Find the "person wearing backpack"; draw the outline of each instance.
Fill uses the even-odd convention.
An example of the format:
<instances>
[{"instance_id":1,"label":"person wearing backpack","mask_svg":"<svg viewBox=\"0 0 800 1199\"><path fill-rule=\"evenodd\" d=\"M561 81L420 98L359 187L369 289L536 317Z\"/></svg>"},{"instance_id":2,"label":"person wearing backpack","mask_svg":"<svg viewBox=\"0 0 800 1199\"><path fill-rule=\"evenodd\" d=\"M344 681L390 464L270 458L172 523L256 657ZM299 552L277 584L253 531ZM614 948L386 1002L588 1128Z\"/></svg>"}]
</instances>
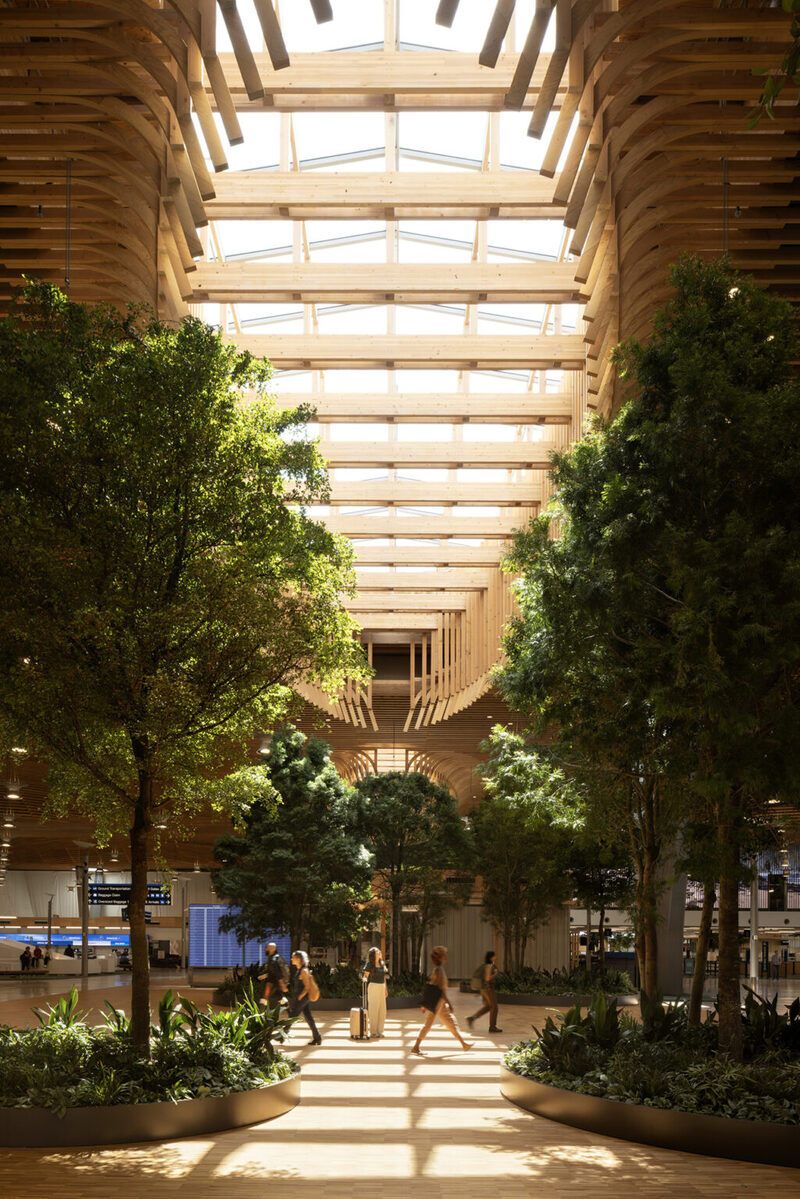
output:
<instances>
[{"instance_id":1,"label":"person wearing backpack","mask_svg":"<svg viewBox=\"0 0 800 1199\"><path fill-rule=\"evenodd\" d=\"M266 980L265 993L262 1002L267 1005L271 996L275 996L276 1002L281 1003L288 994L290 973L288 965L278 952L275 942L269 942L266 948L266 959L264 972L258 976L260 981Z\"/></svg>"},{"instance_id":2,"label":"person wearing backpack","mask_svg":"<svg viewBox=\"0 0 800 1199\"><path fill-rule=\"evenodd\" d=\"M322 1040L311 1011L311 1004L319 999L319 988L308 966L308 954L299 949L292 954L291 961L294 968L289 987L289 1005L290 1015L294 1017L302 1014L312 1034L310 1045L320 1045Z\"/></svg>"},{"instance_id":3,"label":"person wearing backpack","mask_svg":"<svg viewBox=\"0 0 800 1199\"><path fill-rule=\"evenodd\" d=\"M489 1033L501 1033L502 1029L497 1027L498 1005L495 989L495 981L498 971L495 961L496 953L490 950L486 952L483 963L477 968L472 977L472 983L473 989L479 991L483 1000L483 1004L477 1012L467 1018L467 1025L472 1029L474 1021L489 1012Z\"/></svg>"}]
</instances>

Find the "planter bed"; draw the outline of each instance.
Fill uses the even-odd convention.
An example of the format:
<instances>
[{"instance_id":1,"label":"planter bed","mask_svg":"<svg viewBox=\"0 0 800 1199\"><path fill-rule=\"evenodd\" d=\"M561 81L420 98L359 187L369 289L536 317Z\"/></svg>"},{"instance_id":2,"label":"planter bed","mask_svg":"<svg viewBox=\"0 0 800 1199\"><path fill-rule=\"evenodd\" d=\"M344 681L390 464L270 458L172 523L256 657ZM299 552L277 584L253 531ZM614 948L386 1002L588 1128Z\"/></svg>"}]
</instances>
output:
<instances>
[{"instance_id":1,"label":"planter bed","mask_svg":"<svg viewBox=\"0 0 800 1199\"><path fill-rule=\"evenodd\" d=\"M72 1108L62 1117L42 1108L0 1108L0 1147L39 1147L90 1146L167 1140L211 1133L269 1120L284 1114L300 1103L300 1072L291 1077L254 1090L235 1092L219 1097L137 1104Z\"/></svg>"},{"instance_id":2,"label":"planter bed","mask_svg":"<svg viewBox=\"0 0 800 1199\"><path fill-rule=\"evenodd\" d=\"M585 1095L537 1082L501 1066L501 1093L512 1102L528 1111L551 1120L615 1138L710 1156L784 1166L800 1167L800 1126L745 1120L656 1108Z\"/></svg>"},{"instance_id":3,"label":"planter bed","mask_svg":"<svg viewBox=\"0 0 800 1199\"><path fill-rule=\"evenodd\" d=\"M510 993L498 992L496 997L499 1005L512 1006L560 1006L571 1007L577 1004L588 1005L591 1000L592 996L587 994L562 994ZM635 1006L640 1001L636 995L625 994L608 997L615 998L619 1006ZM480 998L476 993L475 998Z\"/></svg>"}]
</instances>

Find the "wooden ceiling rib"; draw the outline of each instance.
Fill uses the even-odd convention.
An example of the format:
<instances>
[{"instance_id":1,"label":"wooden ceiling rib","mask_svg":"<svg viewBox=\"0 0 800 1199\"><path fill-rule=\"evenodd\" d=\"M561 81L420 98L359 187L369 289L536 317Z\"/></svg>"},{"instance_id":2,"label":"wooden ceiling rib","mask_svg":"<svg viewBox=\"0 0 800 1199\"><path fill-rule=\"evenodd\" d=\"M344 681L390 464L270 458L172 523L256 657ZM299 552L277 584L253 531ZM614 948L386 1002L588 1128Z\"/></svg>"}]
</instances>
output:
<instances>
[{"instance_id":1,"label":"wooden ceiling rib","mask_svg":"<svg viewBox=\"0 0 800 1199\"><path fill-rule=\"evenodd\" d=\"M387 2L382 45L331 52L288 52L275 0L254 0L262 35L252 40L235 0L52 0L9 0L0 11L0 305L7 306L25 274L63 284L77 300L148 303L166 320L177 321L194 305L214 304L233 341L272 360L278 371L311 372L311 390L290 384L278 403L312 402L334 474L326 522L353 539L360 589L352 606L377 674L367 688L348 686L332 706L310 681L302 686L308 726L334 716L338 760L352 775L371 767L390 733L400 752L449 778L466 797L490 701L491 673L513 598L498 565L512 534L549 500L548 456L582 434L588 410L612 413L617 398L608 352L621 337L646 335L655 308L667 297L666 268L682 250L715 257L723 250L764 285L800 303L800 124L795 93L787 88L772 119L750 124L763 82L753 69L777 66L789 40L789 16L765 0L535 0L527 30L512 0L494 0L468 53L400 46L396 3ZM405 171L398 112L486 113L486 134L466 157L435 155ZM383 113L384 146L328 160L301 160L294 124L313 112ZM423 265L398 254L398 222L475 222L468 261ZM309 221L377 221L385 231L384 263L317 260ZM562 221L567 231L558 260L503 261L488 244L489 221ZM292 222L291 263L254 253L225 262L216 222ZM540 170L509 168L499 151L502 111L523 110L530 137L543 139ZM280 124L280 161L228 172L229 149L256 127L261 113ZM386 325L379 334L331 333L319 314L347 305L383 311ZM463 314L463 331L412 336L398 315L408 305ZM543 320L503 329L479 321L479 306L491 303L494 316L509 304L541 305ZM382 392L326 384L326 371L388 371ZM288 327L243 319L242 305L294 306L302 321ZM397 370L458 372L444 391L398 383ZM29 833L31 865L60 852L44 828ZM466 19L455 0L423 0L444 27ZM563 304L584 305L575 333L562 325ZM317 22L336 20L335 4L308 0ZM39 776L29 782L29 803L46 788ZM233 49L217 50L220 20ZM475 390L475 372L499 372L503 384L483 377Z\"/></svg>"}]
</instances>

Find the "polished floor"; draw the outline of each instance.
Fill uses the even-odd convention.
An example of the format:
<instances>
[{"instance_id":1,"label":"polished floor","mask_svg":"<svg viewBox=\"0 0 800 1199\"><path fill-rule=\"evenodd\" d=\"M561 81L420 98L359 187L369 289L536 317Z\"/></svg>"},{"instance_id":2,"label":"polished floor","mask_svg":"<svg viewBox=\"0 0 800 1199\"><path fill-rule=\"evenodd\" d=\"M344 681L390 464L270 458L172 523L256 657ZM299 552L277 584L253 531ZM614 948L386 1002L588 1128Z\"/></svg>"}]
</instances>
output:
<instances>
[{"instance_id":1,"label":"polished floor","mask_svg":"<svg viewBox=\"0 0 800 1199\"><path fill-rule=\"evenodd\" d=\"M523 1113L499 1094L497 1069L501 1050L545 1017L542 1009L516 1007L502 1011L503 1036L490 1037L478 1032L473 1049L464 1054L442 1028L429 1036L425 1059L408 1057L418 1023L418 1013L391 1012L385 1041L360 1044L349 1041L343 1014L320 1014L325 1043L319 1048L306 1048L306 1031L296 1028L291 1048L303 1067L303 1101L297 1109L276 1121L226 1133L175 1142L67 1150L0 1150L0 1195L5 1199L242 1199L432 1199L529 1199L534 1193L552 1199L580 1196L615 1197L630 1194L657 1199L799 1199L800 1171L724 1161L639 1146L573 1129ZM21 1024L29 1022L34 979L0 988L0 1022ZM126 980L92 979L81 1006L98 1008L106 997L123 1007L127 997ZM461 1024L475 1003L469 996L452 995Z\"/></svg>"}]
</instances>

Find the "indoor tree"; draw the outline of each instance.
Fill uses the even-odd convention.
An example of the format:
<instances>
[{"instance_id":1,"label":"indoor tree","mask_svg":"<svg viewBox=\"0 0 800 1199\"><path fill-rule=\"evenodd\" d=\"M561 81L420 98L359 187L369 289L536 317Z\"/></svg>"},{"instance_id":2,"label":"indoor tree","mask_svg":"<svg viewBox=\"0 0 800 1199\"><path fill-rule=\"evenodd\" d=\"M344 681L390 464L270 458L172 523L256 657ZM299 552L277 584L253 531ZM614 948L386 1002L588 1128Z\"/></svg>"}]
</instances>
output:
<instances>
[{"instance_id":1,"label":"indoor tree","mask_svg":"<svg viewBox=\"0 0 800 1199\"><path fill-rule=\"evenodd\" d=\"M580 797L570 780L537 748L527 746L523 737L499 725L494 728L486 745L490 756L482 771L484 797L470 815L476 869L482 881L484 914L504 940L504 969L516 973L523 967L528 942L536 927L544 923L552 910L570 897L568 869L571 842L582 820Z\"/></svg>"},{"instance_id":2,"label":"indoor tree","mask_svg":"<svg viewBox=\"0 0 800 1199\"><path fill-rule=\"evenodd\" d=\"M600 974L605 973L606 935L605 920L608 909L624 909L630 907L635 885L635 874L628 841L615 829L597 829L585 823L574 835L570 846L568 870L574 896L587 911L587 933L591 927L591 912L597 913L598 954ZM590 942L587 936L586 966L590 969Z\"/></svg>"},{"instance_id":3,"label":"indoor tree","mask_svg":"<svg viewBox=\"0 0 800 1199\"><path fill-rule=\"evenodd\" d=\"M597 832L609 830L626 844L626 856L634 862L635 874L630 907L642 990L652 997L658 993L658 902L669 873L670 852L678 833L684 788L673 780L678 754L672 735L674 725L655 708L650 691L652 663L647 648L651 618L642 594L643 583L633 568L620 578L608 566L602 527L596 518L591 489L603 487L603 465L596 463L598 432L555 460L554 477L559 488L558 503L517 535L506 565L517 577L518 616L511 622L505 640L505 659L496 679L508 702L526 717L533 735L548 742L548 754L580 789L586 824ZM561 535L550 535L556 523Z\"/></svg>"},{"instance_id":4,"label":"indoor tree","mask_svg":"<svg viewBox=\"0 0 800 1199\"><path fill-rule=\"evenodd\" d=\"M738 887L751 824L768 818L768 799L797 791L800 757L800 388L789 372L796 345L792 308L723 261L708 263L687 256L671 270L674 298L658 313L648 342L623 344L615 358L629 396L618 416L556 461L554 471L564 523L563 548L552 557L540 546L522 590L525 611L511 635L512 691L533 694L536 712L561 722L569 739L578 727L608 729L614 717L625 726L632 708L640 707L656 740L651 742L667 792L683 789L691 806L700 801L711 814L719 875L719 983L720 1043L733 1057L740 1054ZM564 625L548 591L547 566L553 560L572 632L588 621L584 652L597 651L597 674L618 662L617 693L603 682L595 705L591 679L584 679L566 705L550 658L542 671L539 641L548 638L547 622ZM568 675L575 664L562 637ZM594 594L592 612L584 600Z\"/></svg>"},{"instance_id":5,"label":"indoor tree","mask_svg":"<svg viewBox=\"0 0 800 1199\"><path fill-rule=\"evenodd\" d=\"M253 802L243 817L241 830L219 839L213 851L220 866L212 875L216 891L232 908L220 924L236 930L242 939L265 937L271 931L287 931L294 948L354 938L364 925L364 913L371 899L371 863L360 837L358 806L353 792L332 763L329 744L319 738L309 738L290 725L275 733L263 765L255 770L261 780Z\"/></svg>"},{"instance_id":6,"label":"indoor tree","mask_svg":"<svg viewBox=\"0 0 800 1199\"><path fill-rule=\"evenodd\" d=\"M350 549L302 510L326 497L325 465L314 444L302 437L309 411L278 411L265 392L270 366L224 343L221 334L192 317L171 329L143 313L75 304L50 285L30 284L10 315L0 321L0 502L0 665L0 709L18 736L48 763L51 804L60 810L77 809L94 820L99 840L126 829L131 852L132 1033L139 1053L149 1049L148 955L145 922L147 871L155 821L183 830L192 811L209 799L209 779L247 763L255 731L270 728L287 705L293 681L309 674L331 689L363 669L352 622L342 605L342 593L352 586ZM247 796L254 782L242 769L214 796Z\"/></svg>"},{"instance_id":7,"label":"indoor tree","mask_svg":"<svg viewBox=\"0 0 800 1199\"><path fill-rule=\"evenodd\" d=\"M469 839L452 794L422 773L393 771L364 777L356 785L360 803L360 819L365 843L373 855L374 886L377 896L389 910L390 918L388 955L394 975L402 969L404 933L403 907L415 907L415 940L421 941L430 927L450 909L464 902L469 896L472 880Z\"/></svg>"}]
</instances>

